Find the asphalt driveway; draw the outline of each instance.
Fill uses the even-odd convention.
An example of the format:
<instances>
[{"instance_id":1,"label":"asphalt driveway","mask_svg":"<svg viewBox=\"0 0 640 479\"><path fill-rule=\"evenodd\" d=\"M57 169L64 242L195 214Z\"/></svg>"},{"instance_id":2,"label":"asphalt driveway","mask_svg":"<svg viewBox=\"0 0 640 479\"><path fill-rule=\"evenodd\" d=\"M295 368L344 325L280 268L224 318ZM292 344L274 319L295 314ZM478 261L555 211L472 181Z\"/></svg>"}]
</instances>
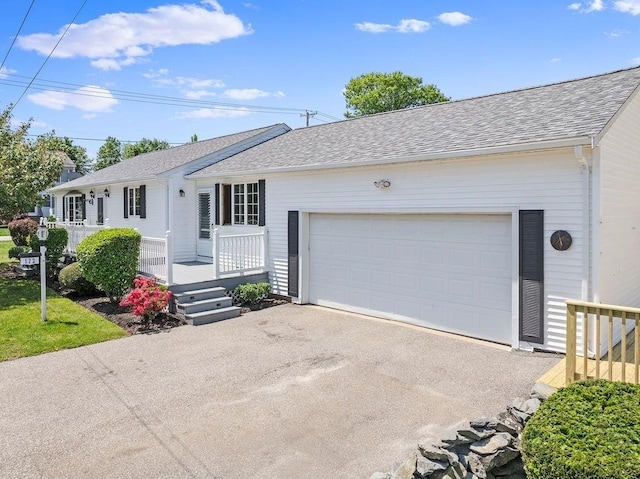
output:
<instances>
[{"instance_id":1,"label":"asphalt driveway","mask_svg":"<svg viewBox=\"0 0 640 479\"><path fill-rule=\"evenodd\" d=\"M280 478L368 478L376 470L386 471L394 462L402 460L422 436L436 435L462 421L497 412L514 398L527 393L531 384L559 359L550 355L515 353L499 347L434 333L428 330L310 306L284 305L207 326L179 328L168 333L135 336L95 345L0 363L0 478Z\"/></svg>"}]
</instances>

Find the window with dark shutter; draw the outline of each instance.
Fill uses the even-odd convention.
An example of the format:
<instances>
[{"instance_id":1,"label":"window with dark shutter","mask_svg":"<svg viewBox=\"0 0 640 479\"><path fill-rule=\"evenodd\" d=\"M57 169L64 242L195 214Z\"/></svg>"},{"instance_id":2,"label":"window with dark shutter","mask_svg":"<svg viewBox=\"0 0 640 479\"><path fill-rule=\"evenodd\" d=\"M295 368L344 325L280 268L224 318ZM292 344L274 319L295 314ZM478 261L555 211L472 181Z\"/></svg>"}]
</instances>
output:
<instances>
[{"instance_id":1,"label":"window with dark shutter","mask_svg":"<svg viewBox=\"0 0 640 479\"><path fill-rule=\"evenodd\" d=\"M216 182L214 189L214 221L215 225L220 225L220 204L221 200L220 195L220 184Z\"/></svg>"},{"instance_id":2,"label":"window with dark shutter","mask_svg":"<svg viewBox=\"0 0 640 479\"><path fill-rule=\"evenodd\" d=\"M265 226L266 222L265 221L265 180L259 180L258 185L258 204L259 208L258 221L258 226Z\"/></svg>"},{"instance_id":3,"label":"window with dark shutter","mask_svg":"<svg viewBox=\"0 0 640 479\"><path fill-rule=\"evenodd\" d=\"M520 262L519 266L520 286L520 340L538 343L544 343L544 257L543 253L544 245L544 210L521 210L519 217L519 250Z\"/></svg>"},{"instance_id":4,"label":"window with dark shutter","mask_svg":"<svg viewBox=\"0 0 640 479\"><path fill-rule=\"evenodd\" d=\"M146 185L140 185L139 190L139 214L140 218L146 218Z\"/></svg>"},{"instance_id":5,"label":"window with dark shutter","mask_svg":"<svg viewBox=\"0 0 640 479\"><path fill-rule=\"evenodd\" d=\"M129 197L128 188L124 186L123 190L123 194L124 212L123 211L124 218L128 218L129 214L129 210L128 201Z\"/></svg>"}]
</instances>

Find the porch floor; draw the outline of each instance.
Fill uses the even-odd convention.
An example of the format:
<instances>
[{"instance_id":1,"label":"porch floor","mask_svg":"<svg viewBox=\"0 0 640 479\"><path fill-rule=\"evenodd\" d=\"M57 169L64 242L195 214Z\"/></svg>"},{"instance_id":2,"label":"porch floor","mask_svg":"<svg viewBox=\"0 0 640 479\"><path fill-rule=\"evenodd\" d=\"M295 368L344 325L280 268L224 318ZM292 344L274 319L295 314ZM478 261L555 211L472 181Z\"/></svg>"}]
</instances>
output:
<instances>
[{"instance_id":1,"label":"porch floor","mask_svg":"<svg viewBox=\"0 0 640 479\"><path fill-rule=\"evenodd\" d=\"M188 284L202 282L212 280L214 279L214 267L212 263L196 262L186 262L182 263L173 263L173 284Z\"/></svg>"},{"instance_id":2,"label":"porch floor","mask_svg":"<svg viewBox=\"0 0 640 479\"><path fill-rule=\"evenodd\" d=\"M638 383L639 378L634 366L635 362L635 335L633 330L627 336L626 344L625 373L625 382ZM556 388L565 387L566 362L566 358L563 358L553 367L542 376L538 381L545 383ZM616 381L622 381L621 342L613 348L611 372L611 380ZM609 379L609 372L608 353L600 361L599 377L605 379ZM587 362L587 378L596 378L596 369L597 365L595 359L589 359ZM577 373L584 376L584 360L582 356L577 356Z\"/></svg>"}]
</instances>

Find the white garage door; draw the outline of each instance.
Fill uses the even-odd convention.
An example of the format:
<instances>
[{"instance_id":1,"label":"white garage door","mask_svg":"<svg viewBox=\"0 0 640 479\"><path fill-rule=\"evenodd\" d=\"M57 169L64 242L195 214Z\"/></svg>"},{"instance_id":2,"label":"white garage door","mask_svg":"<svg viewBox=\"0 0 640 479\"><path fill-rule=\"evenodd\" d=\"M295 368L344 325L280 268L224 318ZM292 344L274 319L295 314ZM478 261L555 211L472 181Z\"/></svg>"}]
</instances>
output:
<instances>
[{"instance_id":1,"label":"white garage door","mask_svg":"<svg viewBox=\"0 0 640 479\"><path fill-rule=\"evenodd\" d=\"M511 225L509 216L497 215L374 215L312 214L310 218L310 255L309 298L311 303L408 322L507 344L511 344Z\"/></svg>"}]
</instances>

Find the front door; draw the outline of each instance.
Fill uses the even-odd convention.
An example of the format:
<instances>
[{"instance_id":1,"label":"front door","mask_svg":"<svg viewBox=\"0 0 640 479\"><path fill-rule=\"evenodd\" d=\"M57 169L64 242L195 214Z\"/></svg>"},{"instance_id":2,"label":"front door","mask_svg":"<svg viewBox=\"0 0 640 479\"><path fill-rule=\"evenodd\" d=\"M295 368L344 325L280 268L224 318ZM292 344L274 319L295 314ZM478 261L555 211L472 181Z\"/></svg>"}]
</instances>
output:
<instances>
[{"instance_id":1,"label":"front door","mask_svg":"<svg viewBox=\"0 0 640 479\"><path fill-rule=\"evenodd\" d=\"M213 188L203 188L198 190L198 229L197 252L198 260L212 262L212 248L213 246L212 241L215 201Z\"/></svg>"}]
</instances>

